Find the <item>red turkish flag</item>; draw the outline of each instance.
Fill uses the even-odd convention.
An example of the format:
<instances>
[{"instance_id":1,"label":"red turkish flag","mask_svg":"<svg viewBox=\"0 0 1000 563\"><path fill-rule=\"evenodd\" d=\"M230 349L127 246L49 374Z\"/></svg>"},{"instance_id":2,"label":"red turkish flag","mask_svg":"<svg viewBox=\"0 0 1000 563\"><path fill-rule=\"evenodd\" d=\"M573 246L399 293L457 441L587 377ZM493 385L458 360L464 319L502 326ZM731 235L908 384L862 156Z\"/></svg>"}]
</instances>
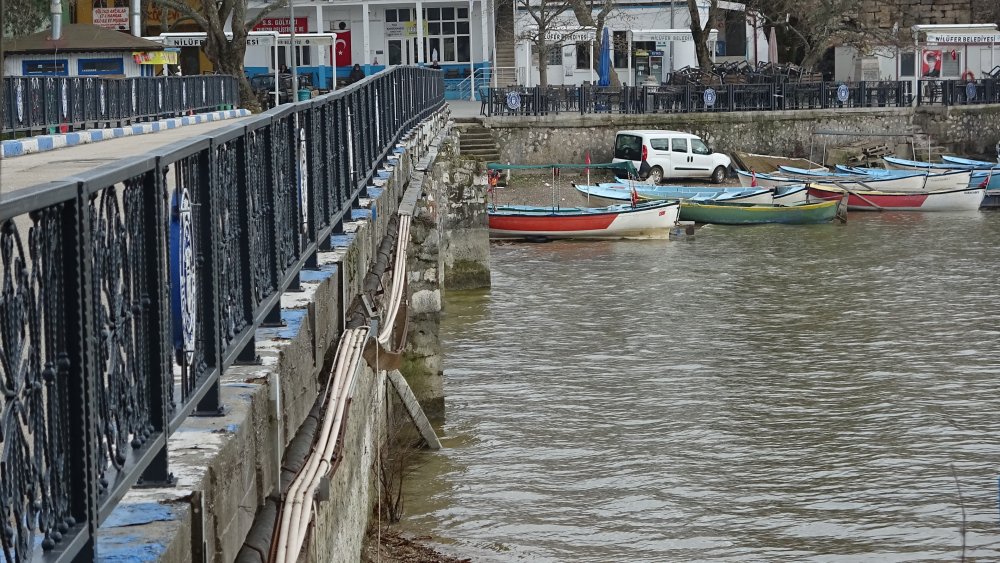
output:
<instances>
[{"instance_id":1,"label":"red turkish flag","mask_svg":"<svg viewBox=\"0 0 1000 563\"><path fill-rule=\"evenodd\" d=\"M339 67L352 66L351 39L351 34L350 30L342 30L336 32L336 38L334 47L335 57L335 66Z\"/></svg>"}]
</instances>

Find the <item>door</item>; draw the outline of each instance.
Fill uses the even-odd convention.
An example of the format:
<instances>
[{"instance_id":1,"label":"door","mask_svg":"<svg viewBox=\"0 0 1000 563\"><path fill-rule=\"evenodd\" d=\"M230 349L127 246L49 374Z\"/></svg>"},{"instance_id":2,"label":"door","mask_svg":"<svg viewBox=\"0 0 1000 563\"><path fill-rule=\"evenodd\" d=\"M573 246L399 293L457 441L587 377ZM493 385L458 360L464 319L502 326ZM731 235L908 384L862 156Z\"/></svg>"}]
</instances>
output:
<instances>
[{"instance_id":1,"label":"door","mask_svg":"<svg viewBox=\"0 0 1000 563\"><path fill-rule=\"evenodd\" d=\"M409 38L407 39L389 39L387 42L387 51L388 57L387 64L390 66L403 65L416 65L418 55L416 38Z\"/></svg>"},{"instance_id":2,"label":"door","mask_svg":"<svg viewBox=\"0 0 1000 563\"><path fill-rule=\"evenodd\" d=\"M693 168L692 159L687 138L670 138L671 148L670 158L671 166L671 175L674 177L688 177L696 175L692 173Z\"/></svg>"},{"instance_id":3,"label":"door","mask_svg":"<svg viewBox=\"0 0 1000 563\"><path fill-rule=\"evenodd\" d=\"M710 149L701 139L693 138L689 140L691 151L691 166L695 170L694 174L701 177L710 177L714 169L714 159Z\"/></svg>"}]
</instances>

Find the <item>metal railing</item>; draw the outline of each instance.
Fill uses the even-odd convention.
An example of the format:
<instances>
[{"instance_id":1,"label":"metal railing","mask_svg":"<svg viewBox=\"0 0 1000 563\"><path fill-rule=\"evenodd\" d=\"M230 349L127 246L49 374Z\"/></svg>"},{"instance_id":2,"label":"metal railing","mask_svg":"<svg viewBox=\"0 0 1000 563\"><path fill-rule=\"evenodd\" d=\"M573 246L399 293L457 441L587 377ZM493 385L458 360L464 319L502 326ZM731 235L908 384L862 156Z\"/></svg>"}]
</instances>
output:
<instances>
[{"instance_id":1,"label":"metal railing","mask_svg":"<svg viewBox=\"0 0 1000 563\"><path fill-rule=\"evenodd\" d=\"M202 111L218 109L223 106L236 106L239 101L238 81L233 77L220 75L182 77L148 77L117 79L90 77L4 77L3 82L3 114L0 120L3 132L32 132L66 125L83 128L88 124L117 123L152 120L180 115L193 111Z\"/></svg>"},{"instance_id":2,"label":"metal railing","mask_svg":"<svg viewBox=\"0 0 1000 563\"><path fill-rule=\"evenodd\" d=\"M445 103L440 72L401 66L367 78L343 90L298 103L285 105L206 137L195 137L149 154L100 167L81 177L0 195L0 367L3 451L0 461L0 503L5 533L0 538L6 562L32 559L90 561L95 559L95 531L135 482L170 482L166 440L192 412L219 413L219 375L233 363L255 361L255 330L264 323L280 321L280 294L299 285L299 271L317 266L317 252L330 248L330 241L402 135Z\"/></svg>"},{"instance_id":3,"label":"metal railing","mask_svg":"<svg viewBox=\"0 0 1000 563\"><path fill-rule=\"evenodd\" d=\"M594 86L506 87L490 87L485 113L490 116L535 116L570 112L583 114L602 113L634 114L792 110L807 109L901 107L912 105L914 98L913 83L908 81L882 81L847 83L815 82L763 84L733 84L714 87L691 85L673 85L607 88ZM1000 104L1000 79L980 79L969 82L954 80L917 82L917 105Z\"/></svg>"}]
</instances>

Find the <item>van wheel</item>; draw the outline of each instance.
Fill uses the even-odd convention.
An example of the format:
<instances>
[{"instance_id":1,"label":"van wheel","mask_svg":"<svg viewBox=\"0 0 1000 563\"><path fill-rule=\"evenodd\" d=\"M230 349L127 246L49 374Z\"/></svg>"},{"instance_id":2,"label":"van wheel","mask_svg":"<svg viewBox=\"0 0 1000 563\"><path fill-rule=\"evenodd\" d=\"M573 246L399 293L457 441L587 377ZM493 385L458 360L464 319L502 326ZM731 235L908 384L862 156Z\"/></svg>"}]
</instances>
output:
<instances>
[{"instance_id":1,"label":"van wheel","mask_svg":"<svg viewBox=\"0 0 1000 563\"><path fill-rule=\"evenodd\" d=\"M712 182L718 184L722 183L724 181L726 174L726 169L722 166L718 166L713 172L711 179Z\"/></svg>"},{"instance_id":2,"label":"van wheel","mask_svg":"<svg viewBox=\"0 0 1000 563\"><path fill-rule=\"evenodd\" d=\"M650 182L654 184L659 184L663 179L663 172L662 168L658 166L654 166L650 171L646 179Z\"/></svg>"}]
</instances>

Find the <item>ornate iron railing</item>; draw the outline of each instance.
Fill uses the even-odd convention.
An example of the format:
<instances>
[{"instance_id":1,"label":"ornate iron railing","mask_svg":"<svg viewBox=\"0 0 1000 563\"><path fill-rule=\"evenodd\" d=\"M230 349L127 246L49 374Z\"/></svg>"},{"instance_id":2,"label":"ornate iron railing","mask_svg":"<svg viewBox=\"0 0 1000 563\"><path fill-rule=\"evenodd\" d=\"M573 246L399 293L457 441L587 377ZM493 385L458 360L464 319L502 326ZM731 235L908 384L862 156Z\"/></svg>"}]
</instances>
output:
<instances>
[{"instance_id":1,"label":"ornate iron railing","mask_svg":"<svg viewBox=\"0 0 1000 563\"><path fill-rule=\"evenodd\" d=\"M2 132L32 132L65 125L83 128L90 124L100 124L142 121L177 116L193 111L206 111L239 104L238 83L234 77L218 75L183 77L149 77L118 79L91 77L4 77L3 82L3 103Z\"/></svg>"},{"instance_id":2,"label":"ornate iron railing","mask_svg":"<svg viewBox=\"0 0 1000 563\"><path fill-rule=\"evenodd\" d=\"M440 72L400 67L367 78L343 90L303 102L285 105L206 137L179 142L151 154L98 168L84 177L0 194L0 380L5 394L0 401L0 510L3 522L0 544L6 562L32 559L88 561L95 559L94 532L136 480L163 482L171 479L167 462L167 439L193 411L218 412L220 374L235 362L255 358L255 331L263 323L280 320L280 295L298 284L300 269L316 266L317 251L328 249L330 239L402 135L445 103Z\"/></svg>"},{"instance_id":3,"label":"ornate iron railing","mask_svg":"<svg viewBox=\"0 0 1000 563\"><path fill-rule=\"evenodd\" d=\"M672 85L629 87L568 86L536 87L493 87L483 102L485 113L490 116L535 116L570 112L583 114L598 113L614 113L633 114L793 110L808 109L901 107L911 105L914 100L913 81L883 81L877 82L837 83L821 82L754 84L735 84L718 86ZM1000 104L1000 79L981 79L970 82L954 80L917 82L917 105Z\"/></svg>"}]
</instances>

